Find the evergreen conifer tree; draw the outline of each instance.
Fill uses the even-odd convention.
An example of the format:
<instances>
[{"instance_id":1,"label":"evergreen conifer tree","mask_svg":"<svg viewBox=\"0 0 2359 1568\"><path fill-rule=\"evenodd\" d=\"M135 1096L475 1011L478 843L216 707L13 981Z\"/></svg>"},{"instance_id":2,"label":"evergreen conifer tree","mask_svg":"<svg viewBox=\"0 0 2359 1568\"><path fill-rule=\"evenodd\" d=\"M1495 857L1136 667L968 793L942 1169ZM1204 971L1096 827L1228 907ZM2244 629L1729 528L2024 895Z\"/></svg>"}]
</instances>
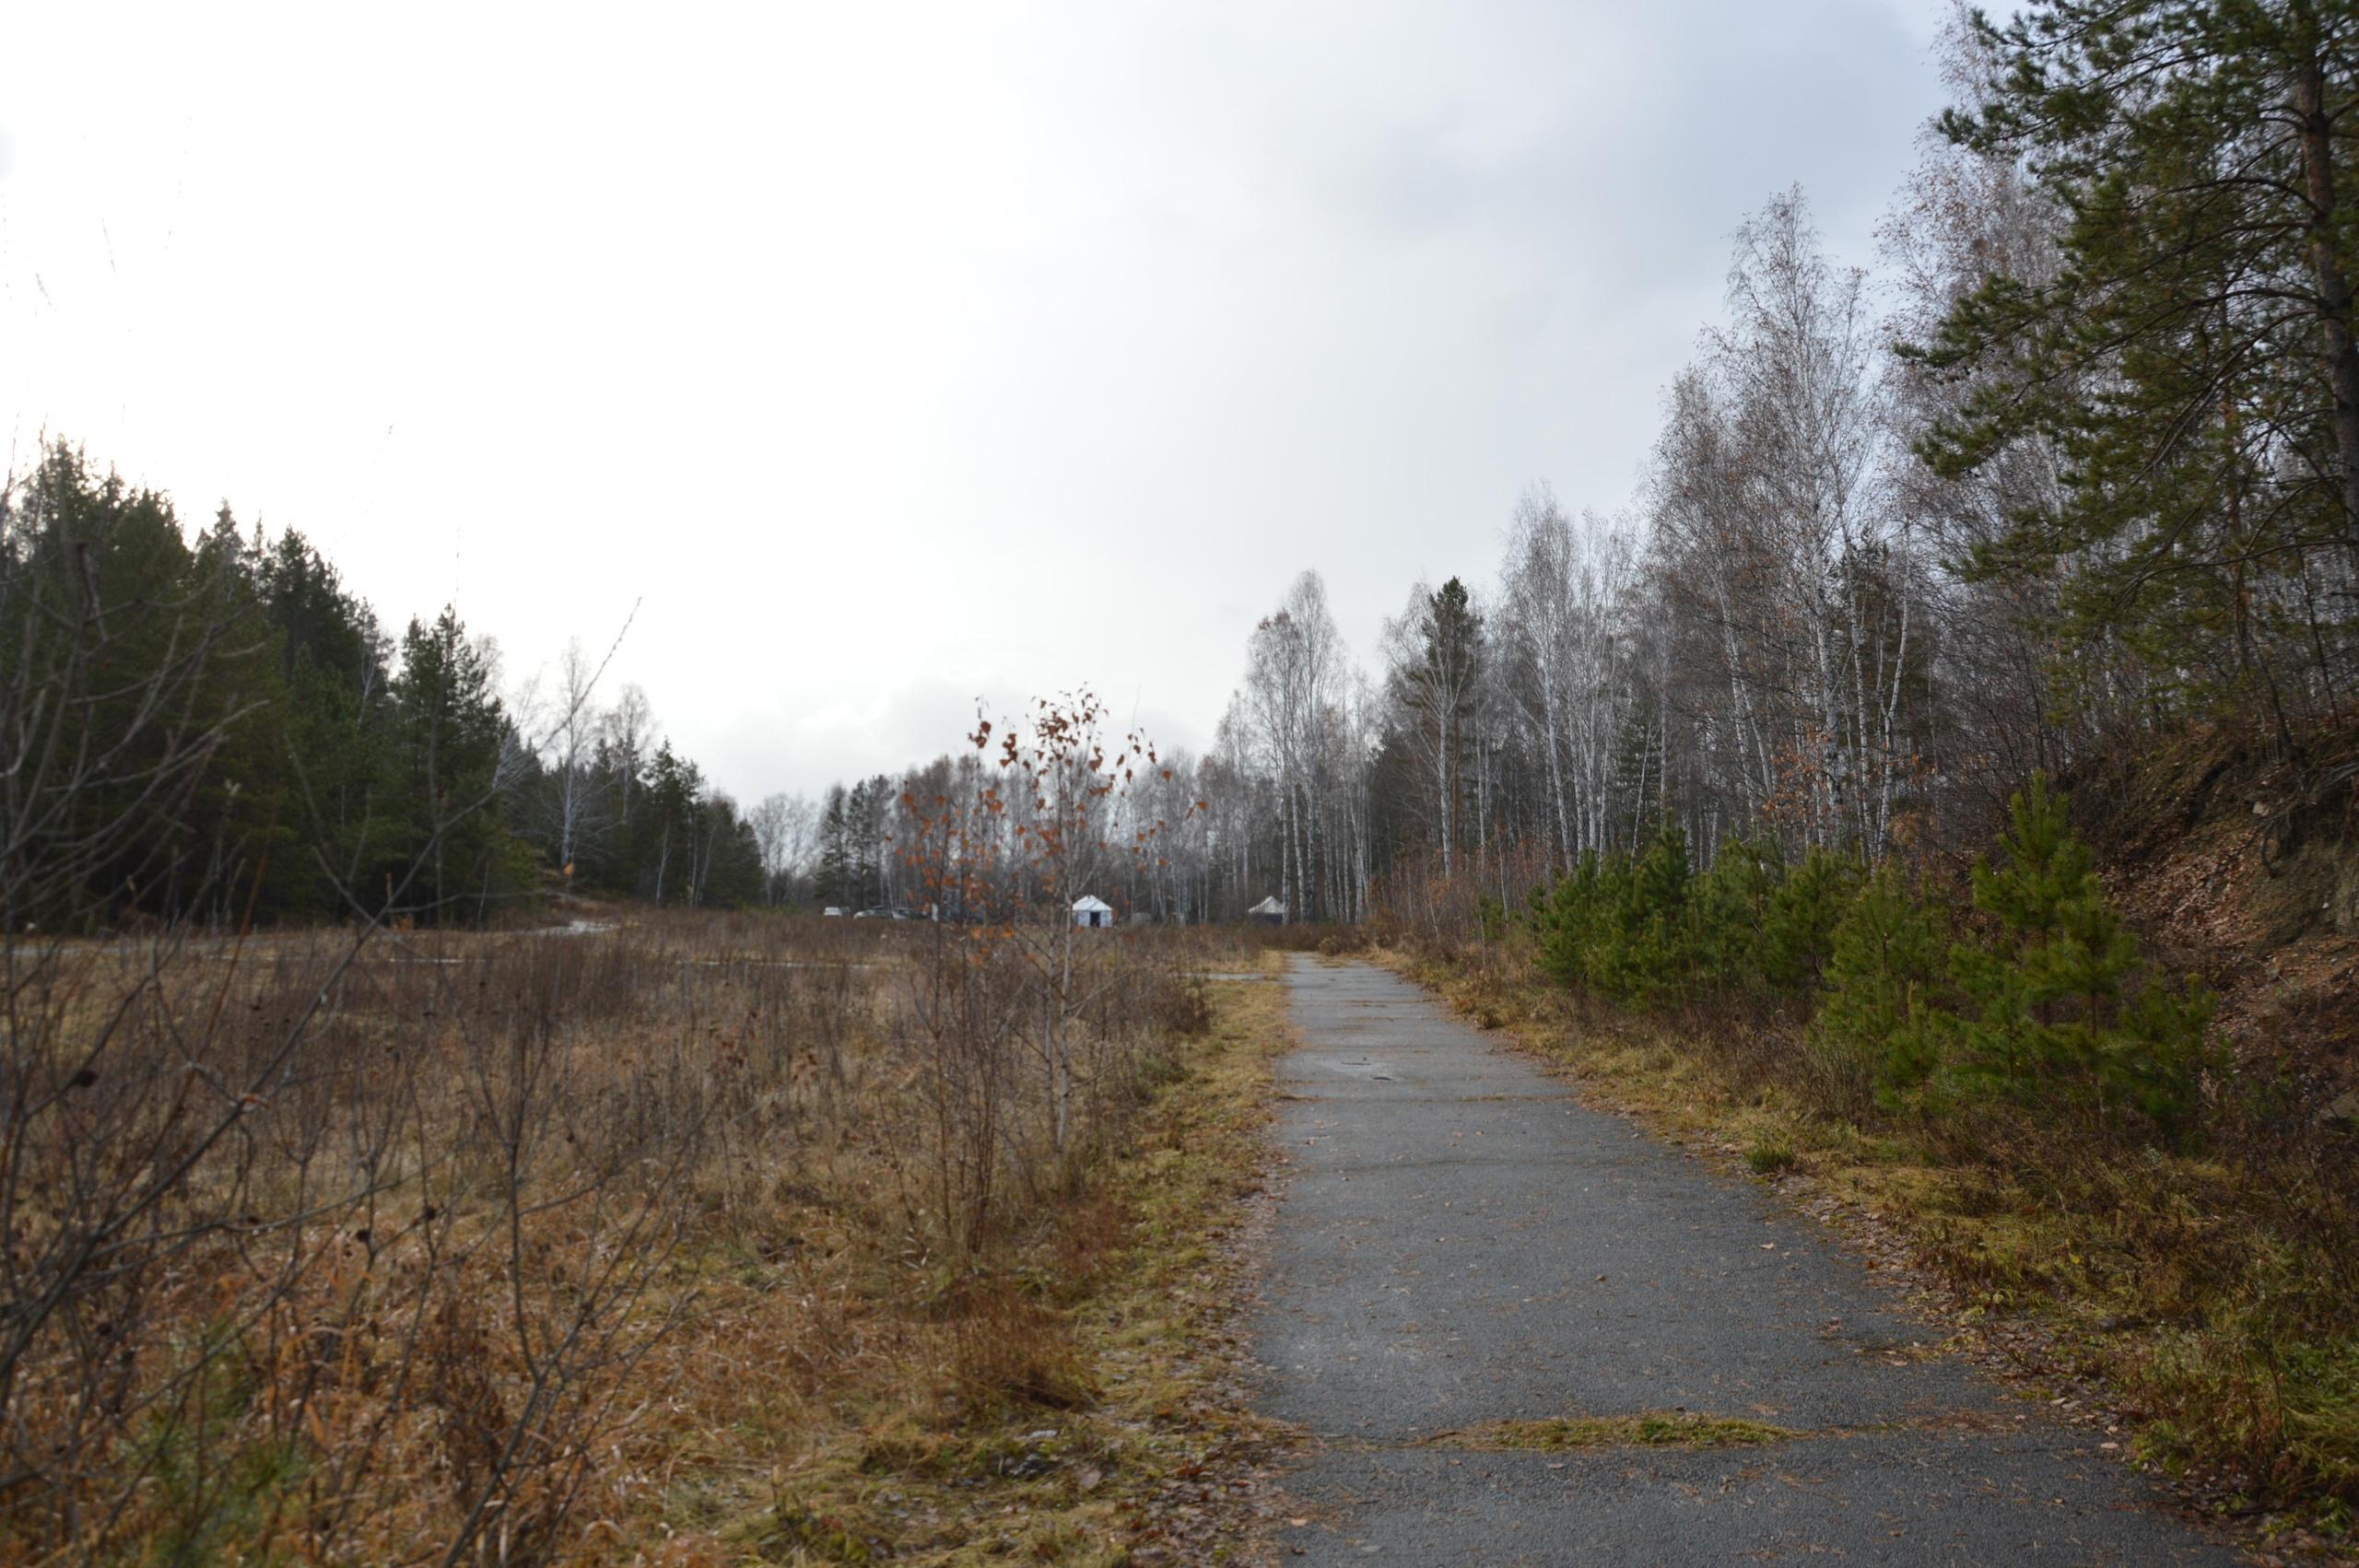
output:
<instances>
[{"instance_id":1,"label":"evergreen conifer tree","mask_svg":"<svg viewBox=\"0 0 2359 1568\"><path fill-rule=\"evenodd\" d=\"M1980 45L1995 64L1978 103L1946 117L1944 130L1963 146L2027 165L2065 219L2062 265L2049 280L1995 276L1956 304L1934 343L1907 351L1943 372L1967 366L1984 373L1978 392L1931 433L1922 451L1946 475L1980 468L2027 438L2050 443L2067 463L2059 503L2025 510L1967 565L1979 577L2065 572L2067 630L2084 644L2138 653L2154 682L2215 695L2265 673L2274 633L2279 660L2315 659L2327 675L2348 651L2353 617L2272 626L2315 591L2359 570L2359 344L2353 344L2353 269L2359 265L2359 181L2349 128L2359 84L2359 12L2317 0L2037 0L2003 25L1977 17Z\"/></svg>"},{"instance_id":2,"label":"evergreen conifer tree","mask_svg":"<svg viewBox=\"0 0 2359 1568\"><path fill-rule=\"evenodd\" d=\"M1945 920L1942 911L1910 885L1898 866L1887 861L1865 879L1832 930L1821 999L1809 1030L1808 1044L1823 1071L1861 1101L1872 1094L1891 1107L1932 1076L1940 1061L1939 1002L1944 994Z\"/></svg>"},{"instance_id":3,"label":"evergreen conifer tree","mask_svg":"<svg viewBox=\"0 0 2359 1568\"><path fill-rule=\"evenodd\" d=\"M1785 864L1773 841L1738 838L1722 842L1708 872L1696 879L1691 919L1699 978L1720 987L1749 987L1759 977L1760 951L1768 913L1788 875Z\"/></svg>"},{"instance_id":4,"label":"evergreen conifer tree","mask_svg":"<svg viewBox=\"0 0 2359 1568\"><path fill-rule=\"evenodd\" d=\"M401 669L392 686L392 728L381 794L390 825L379 874L401 908L437 921L482 919L493 905L523 894L530 885L530 854L505 828L499 770L514 738L493 687L491 666L482 649L468 638L455 610L448 606L430 623L412 619L403 638Z\"/></svg>"},{"instance_id":5,"label":"evergreen conifer tree","mask_svg":"<svg viewBox=\"0 0 2359 1568\"><path fill-rule=\"evenodd\" d=\"M1976 907L1997 922L1994 941L1961 942L1952 949L1951 966L1967 1009L1951 1028L1953 1069L1961 1082L2033 1104L2083 1103L2107 1112L2135 1109L2169 1134L2184 1128L2197 1107L2211 1002L2200 990L2175 997L2145 971L2136 939L2109 907L2086 847L2071 833L2062 800L2036 775L2028 789L2013 799L2002 866L1978 861L1973 874Z\"/></svg>"},{"instance_id":6,"label":"evergreen conifer tree","mask_svg":"<svg viewBox=\"0 0 2359 1568\"><path fill-rule=\"evenodd\" d=\"M850 808L846 790L839 784L830 787L825 798L819 831L819 850L814 895L824 906L857 906L858 900Z\"/></svg>"},{"instance_id":7,"label":"evergreen conifer tree","mask_svg":"<svg viewBox=\"0 0 2359 1568\"><path fill-rule=\"evenodd\" d=\"M1767 896L1754 961L1760 977L1772 989L1803 994L1815 987L1831 955L1834 931L1848 908L1861 875L1858 859L1813 845L1798 865L1786 872Z\"/></svg>"}]
</instances>

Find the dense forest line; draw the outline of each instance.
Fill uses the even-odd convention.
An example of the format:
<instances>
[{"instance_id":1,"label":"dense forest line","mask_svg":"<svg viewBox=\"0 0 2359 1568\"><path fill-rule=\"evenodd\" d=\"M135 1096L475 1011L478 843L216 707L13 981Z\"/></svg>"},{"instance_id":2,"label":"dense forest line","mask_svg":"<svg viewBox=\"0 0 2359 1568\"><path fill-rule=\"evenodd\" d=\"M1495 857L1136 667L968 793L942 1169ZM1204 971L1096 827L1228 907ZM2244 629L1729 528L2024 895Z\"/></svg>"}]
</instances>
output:
<instances>
[{"instance_id":1,"label":"dense forest line","mask_svg":"<svg viewBox=\"0 0 2359 1568\"><path fill-rule=\"evenodd\" d=\"M167 496L94 470L81 451L59 440L0 494L0 682L5 682L12 762L5 785L13 922L69 921L117 929L188 917L226 924L370 918L479 924L536 900L549 885L691 904L757 903L767 891L759 813L745 813L656 732L647 697L627 685L610 707L596 704L598 669L576 644L566 652L556 693L503 692L498 644L470 632L453 609L409 621L396 638L302 534L242 529L225 507L205 529L186 531Z\"/></svg>"},{"instance_id":2,"label":"dense forest line","mask_svg":"<svg viewBox=\"0 0 2359 1568\"><path fill-rule=\"evenodd\" d=\"M1169 755L1102 802L1106 842L1155 842L1100 878L1123 911L1182 919L1231 918L1273 894L1303 920L1472 919L1482 898L1514 907L1597 854L1637 855L1673 826L1703 866L1732 841L1876 858L1985 843L2023 782L2194 721L2225 720L2291 757L2347 723L2359 647L2359 353L2352 336L2354 21L2331 6L2047 4L2003 26L1962 18L1941 54L1955 107L1930 129L1872 272L1827 254L1799 188L1778 195L1736 228L1725 310L1669 390L1640 500L1616 516L1570 512L1543 486L1515 502L1494 568L1410 586L1369 670L1345 648L1319 576L1306 571L1250 636L1244 677L1204 755ZM932 802L973 794L991 764L980 752L744 809L660 738L642 693L601 696L599 660L573 648L552 691L502 694L497 650L447 611L393 636L302 537L242 532L226 513L187 537L163 497L100 474L61 444L6 493L3 626L14 706L16 855L50 855L53 907L304 919L369 911L479 921L551 884L687 904L924 905L921 873L905 861Z\"/></svg>"}]
</instances>

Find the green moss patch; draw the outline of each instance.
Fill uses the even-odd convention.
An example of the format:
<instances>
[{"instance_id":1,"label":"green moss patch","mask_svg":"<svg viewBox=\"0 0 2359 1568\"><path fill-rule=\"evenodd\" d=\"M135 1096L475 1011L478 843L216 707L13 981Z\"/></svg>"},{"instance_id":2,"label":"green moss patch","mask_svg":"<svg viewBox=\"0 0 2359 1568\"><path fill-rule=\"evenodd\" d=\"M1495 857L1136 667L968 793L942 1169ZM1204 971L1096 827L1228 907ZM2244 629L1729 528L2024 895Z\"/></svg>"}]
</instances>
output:
<instances>
[{"instance_id":1,"label":"green moss patch","mask_svg":"<svg viewBox=\"0 0 2359 1568\"><path fill-rule=\"evenodd\" d=\"M1490 1422L1441 1434L1430 1440L1432 1445L1464 1449L1560 1451L1623 1447L1668 1447L1699 1449L1758 1446L1795 1439L1803 1433L1764 1422L1676 1411L1659 1411L1615 1417L1580 1417Z\"/></svg>"}]
</instances>

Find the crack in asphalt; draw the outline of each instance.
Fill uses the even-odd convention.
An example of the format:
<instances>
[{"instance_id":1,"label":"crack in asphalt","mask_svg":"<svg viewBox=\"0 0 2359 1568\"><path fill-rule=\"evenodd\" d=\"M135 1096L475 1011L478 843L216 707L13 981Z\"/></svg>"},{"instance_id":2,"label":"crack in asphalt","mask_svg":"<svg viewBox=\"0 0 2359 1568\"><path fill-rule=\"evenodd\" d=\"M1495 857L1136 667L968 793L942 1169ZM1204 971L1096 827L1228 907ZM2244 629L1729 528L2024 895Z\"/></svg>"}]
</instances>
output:
<instances>
[{"instance_id":1,"label":"crack in asphalt","mask_svg":"<svg viewBox=\"0 0 2359 1568\"><path fill-rule=\"evenodd\" d=\"M1309 1435L1285 1480L1302 1523L1281 1537L1289 1559L1316 1563L1696 1563L1833 1552L1867 1563L2232 1563L2233 1552L2156 1508L2143 1480L2083 1431L2058 1425L1934 1346L1824 1235L1746 1181L1713 1172L1569 1093L1387 970L1295 960L1285 979L1302 1047L1281 1062L1276 1129L1286 1169L1255 1330L1265 1411ZM1631 1421L1702 1411L1791 1432L1775 1442L1690 1446L1666 1442L1473 1446L1451 1433Z\"/></svg>"}]
</instances>

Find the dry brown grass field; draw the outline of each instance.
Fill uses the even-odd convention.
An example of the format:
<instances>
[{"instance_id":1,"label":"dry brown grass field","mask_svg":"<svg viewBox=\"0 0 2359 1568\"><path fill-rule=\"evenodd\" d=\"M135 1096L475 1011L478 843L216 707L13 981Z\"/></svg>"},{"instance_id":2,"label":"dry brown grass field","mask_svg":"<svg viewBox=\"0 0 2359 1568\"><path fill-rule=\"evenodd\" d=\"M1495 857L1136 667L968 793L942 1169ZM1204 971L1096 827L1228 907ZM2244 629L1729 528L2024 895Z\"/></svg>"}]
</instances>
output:
<instances>
[{"instance_id":1,"label":"dry brown grass field","mask_svg":"<svg viewBox=\"0 0 2359 1568\"><path fill-rule=\"evenodd\" d=\"M1157 930L1094 933L1050 1054L1025 954L957 927L626 910L560 932L276 935L102 943L19 942L12 950L0 1295L0 1559L166 1562L1199 1561L1228 1550L1238 1526L1217 1473L1259 1440L1220 1395L1225 1236L1255 1181L1269 1062L1285 1033L1274 987L1203 978L1262 964L1239 937Z\"/></svg>"}]
</instances>

